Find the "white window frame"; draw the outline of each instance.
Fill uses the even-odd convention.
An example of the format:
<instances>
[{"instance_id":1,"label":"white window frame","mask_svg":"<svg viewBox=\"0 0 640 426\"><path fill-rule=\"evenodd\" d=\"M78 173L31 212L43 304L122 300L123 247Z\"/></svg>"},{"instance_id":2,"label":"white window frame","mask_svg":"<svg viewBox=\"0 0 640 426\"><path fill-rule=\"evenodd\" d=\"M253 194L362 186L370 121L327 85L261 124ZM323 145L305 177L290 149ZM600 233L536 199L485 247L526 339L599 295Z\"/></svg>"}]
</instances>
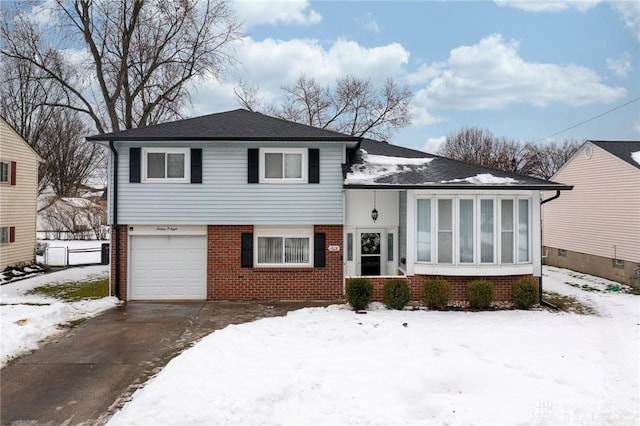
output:
<instances>
[{"instance_id":1,"label":"white window frame","mask_svg":"<svg viewBox=\"0 0 640 426\"><path fill-rule=\"evenodd\" d=\"M10 244L10 227L4 226L0 228L0 245Z\"/></svg>"},{"instance_id":2,"label":"white window frame","mask_svg":"<svg viewBox=\"0 0 640 426\"><path fill-rule=\"evenodd\" d=\"M308 183L308 149L304 148L260 148L259 155L260 153L259 168L259 183ZM288 178L284 177L284 172L282 178L266 178L266 154L282 154L283 156L286 154L301 154L301 178ZM283 168L285 163L283 158Z\"/></svg>"},{"instance_id":3,"label":"white window frame","mask_svg":"<svg viewBox=\"0 0 640 426\"><path fill-rule=\"evenodd\" d=\"M499 233L498 210L498 202L497 197L478 196L476 199L477 206L476 223L477 236L476 245L476 252L477 260L476 264L481 265L494 265L499 264L498 257L499 249L498 251L499 239L498 237ZM482 262L482 200L488 200L492 201L493 205L493 262Z\"/></svg>"},{"instance_id":4,"label":"white window frame","mask_svg":"<svg viewBox=\"0 0 640 426\"><path fill-rule=\"evenodd\" d=\"M474 195L460 195L444 197L425 195L417 195L415 205L415 214L417 218L417 199L431 199L431 261L417 261L418 255L417 219L415 223L414 236L414 256L415 264L441 266L506 266L529 265L533 264L533 236L532 231L533 199L528 196L496 196ZM442 199L452 201L453 228L452 232L453 240L452 263L438 263L438 256L438 215L437 202ZM474 251L472 263L461 263L459 249L459 206L460 200L468 200L473 199L474 219L474 237L473 245ZM514 263L502 263L501 259L502 247L501 232L502 214L501 203L503 199L511 200L514 206L513 253ZM493 218L494 222L493 235L493 262L482 262L481 255L481 200L493 200ZM519 200L528 200L528 239L529 261L519 261L518 255L519 241L518 225L519 213Z\"/></svg>"},{"instance_id":5,"label":"white window frame","mask_svg":"<svg viewBox=\"0 0 640 426\"><path fill-rule=\"evenodd\" d=\"M0 166L0 184L10 184L11 178L11 162L9 161L0 160L1 165L6 165L6 179L7 180L3 179L1 168Z\"/></svg>"},{"instance_id":6,"label":"white window frame","mask_svg":"<svg viewBox=\"0 0 640 426\"><path fill-rule=\"evenodd\" d=\"M434 235L434 229L437 233L435 222L436 222L435 211L436 198L429 196L421 196L416 198L414 216L415 214L415 225L414 250L416 263L425 264L434 264L434 258L438 255L435 251L435 241L437 239ZM418 247L419 239L417 233L418 219L418 200L430 200L429 206L430 214L430 253L429 260L418 260Z\"/></svg>"},{"instance_id":7,"label":"white window frame","mask_svg":"<svg viewBox=\"0 0 640 426\"><path fill-rule=\"evenodd\" d=\"M141 182L150 183L167 182L174 183L186 183L190 182L190 148L173 148L152 147L148 148L142 148ZM161 153L165 154L165 178L151 178L147 177L148 167L147 161L149 153ZM167 154L184 154L184 177L180 178L170 178L166 177L167 168L166 157Z\"/></svg>"},{"instance_id":8,"label":"white window frame","mask_svg":"<svg viewBox=\"0 0 640 426\"><path fill-rule=\"evenodd\" d=\"M281 268L298 267L302 267L306 268L313 267L314 253L314 234L313 229L303 228L266 228L254 227L254 267ZM308 263L284 263L284 240L283 243L283 248L282 263L259 263L259 238L282 238L283 240L287 238L307 238L309 241L309 259Z\"/></svg>"}]
</instances>

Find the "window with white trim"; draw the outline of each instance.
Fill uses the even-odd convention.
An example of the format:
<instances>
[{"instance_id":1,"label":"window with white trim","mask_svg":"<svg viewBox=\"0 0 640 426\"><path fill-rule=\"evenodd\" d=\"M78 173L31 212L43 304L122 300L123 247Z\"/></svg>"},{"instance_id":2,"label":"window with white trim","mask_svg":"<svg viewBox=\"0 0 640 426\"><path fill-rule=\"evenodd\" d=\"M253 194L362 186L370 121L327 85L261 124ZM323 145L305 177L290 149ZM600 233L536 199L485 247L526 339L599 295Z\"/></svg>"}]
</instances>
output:
<instances>
[{"instance_id":1,"label":"window with white trim","mask_svg":"<svg viewBox=\"0 0 640 426\"><path fill-rule=\"evenodd\" d=\"M307 160L308 150L303 148L262 148L260 151L260 178L261 182L307 182Z\"/></svg>"},{"instance_id":2,"label":"window with white trim","mask_svg":"<svg viewBox=\"0 0 640 426\"><path fill-rule=\"evenodd\" d=\"M10 162L0 161L0 183L9 183L10 175Z\"/></svg>"},{"instance_id":3,"label":"window with white trim","mask_svg":"<svg viewBox=\"0 0 640 426\"><path fill-rule=\"evenodd\" d=\"M10 241L10 236L9 227L0 227L0 244L8 244Z\"/></svg>"},{"instance_id":4,"label":"window with white trim","mask_svg":"<svg viewBox=\"0 0 640 426\"><path fill-rule=\"evenodd\" d=\"M255 266L264 267L269 267L298 266L309 267L313 266L313 230L309 231L300 229L266 230L260 230L258 227L254 233L255 242L255 257L256 261Z\"/></svg>"},{"instance_id":5,"label":"window with white trim","mask_svg":"<svg viewBox=\"0 0 640 426\"><path fill-rule=\"evenodd\" d=\"M447 265L494 265L527 264L531 263L531 228L531 200L527 197L456 196L451 198L429 197L417 197L416 202L416 217L415 256L416 262Z\"/></svg>"},{"instance_id":6,"label":"window with white trim","mask_svg":"<svg viewBox=\"0 0 640 426\"><path fill-rule=\"evenodd\" d=\"M187 148L143 148L142 152L143 158L142 163L143 181L148 182L189 182L190 158L190 150Z\"/></svg>"}]
</instances>

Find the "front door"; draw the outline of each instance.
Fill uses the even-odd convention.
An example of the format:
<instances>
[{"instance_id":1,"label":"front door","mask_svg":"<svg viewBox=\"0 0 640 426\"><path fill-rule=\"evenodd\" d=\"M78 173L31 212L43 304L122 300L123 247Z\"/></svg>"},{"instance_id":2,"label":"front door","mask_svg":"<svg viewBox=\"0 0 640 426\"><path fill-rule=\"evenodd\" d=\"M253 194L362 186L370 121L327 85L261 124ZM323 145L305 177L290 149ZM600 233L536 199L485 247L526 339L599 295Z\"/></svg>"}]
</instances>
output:
<instances>
[{"instance_id":1,"label":"front door","mask_svg":"<svg viewBox=\"0 0 640 426\"><path fill-rule=\"evenodd\" d=\"M380 232L362 232L360 235L360 252L361 274L363 276L376 276L381 275L381 241L382 241Z\"/></svg>"}]
</instances>

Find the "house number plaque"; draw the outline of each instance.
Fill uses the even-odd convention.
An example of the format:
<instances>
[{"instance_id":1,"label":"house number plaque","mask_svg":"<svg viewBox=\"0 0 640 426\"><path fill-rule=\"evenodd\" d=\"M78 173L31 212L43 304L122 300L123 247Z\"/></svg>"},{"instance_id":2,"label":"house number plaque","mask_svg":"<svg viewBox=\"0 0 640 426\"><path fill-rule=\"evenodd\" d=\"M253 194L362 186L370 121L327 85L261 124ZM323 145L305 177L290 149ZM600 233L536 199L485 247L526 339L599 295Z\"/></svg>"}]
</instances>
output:
<instances>
[{"instance_id":1,"label":"house number plaque","mask_svg":"<svg viewBox=\"0 0 640 426\"><path fill-rule=\"evenodd\" d=\"M331 252L339 252L340 250L340 246L336 245L330 245L332 246L328 246L328 251Z\"/></svg>"}]
</instances>

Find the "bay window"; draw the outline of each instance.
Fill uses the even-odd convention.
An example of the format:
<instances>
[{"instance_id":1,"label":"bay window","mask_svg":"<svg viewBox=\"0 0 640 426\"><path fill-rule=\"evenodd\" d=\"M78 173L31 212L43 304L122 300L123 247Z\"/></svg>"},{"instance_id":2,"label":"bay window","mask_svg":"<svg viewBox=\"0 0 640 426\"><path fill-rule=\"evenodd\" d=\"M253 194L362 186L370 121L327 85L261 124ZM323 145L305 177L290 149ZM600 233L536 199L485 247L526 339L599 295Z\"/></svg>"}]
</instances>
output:
<instances>
[{"instance_id":1,"label":"bay window","mask_svg":"<svg viewBox=\"0 0 640 426\"><path fill-rule=\"evenodd\" d=\"M447 265L457 264L464 265L511 265L531 263L531 198L519 197L455 196L451 198L423 197L416 198L416 213L415 256L416 262Z\"/></svg>"}]
</instances>

